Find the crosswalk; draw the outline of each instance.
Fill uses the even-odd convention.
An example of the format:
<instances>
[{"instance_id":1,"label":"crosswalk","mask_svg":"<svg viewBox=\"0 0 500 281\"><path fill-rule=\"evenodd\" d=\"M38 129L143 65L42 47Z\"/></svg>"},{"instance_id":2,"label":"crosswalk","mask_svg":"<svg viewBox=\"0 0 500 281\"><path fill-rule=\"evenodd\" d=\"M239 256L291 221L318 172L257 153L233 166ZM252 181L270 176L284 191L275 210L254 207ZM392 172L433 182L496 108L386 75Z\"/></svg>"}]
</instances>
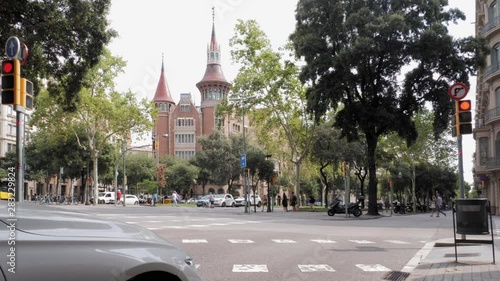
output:
<instances>
[{"instance_id":1,"label":"crosswalk","mask_svg":"<svg viewBox=\"0 0 500 281\"><path fill-rule=\"evenodd\" d=\"M378 242L366 240L347 240L354 244L379 244L384 242L392 244L402 245L406 245L413 244L410 242L395 240L382 240L382 242ZM256 241L247 239L227 239L228 242L232 244L248 244L257 243ZM295 244L299 243L298 241L289 239L271 239L269 240L277 244ZM182 239L182 243L186 244L199 243L209 243L208 239ZM332 240L314 239L310 239L305 242L311 242L321 244L336 244L339 242ZM420 246L426 243L426 241L418 241L418 245Z\"/></svg>"}]
</instances>

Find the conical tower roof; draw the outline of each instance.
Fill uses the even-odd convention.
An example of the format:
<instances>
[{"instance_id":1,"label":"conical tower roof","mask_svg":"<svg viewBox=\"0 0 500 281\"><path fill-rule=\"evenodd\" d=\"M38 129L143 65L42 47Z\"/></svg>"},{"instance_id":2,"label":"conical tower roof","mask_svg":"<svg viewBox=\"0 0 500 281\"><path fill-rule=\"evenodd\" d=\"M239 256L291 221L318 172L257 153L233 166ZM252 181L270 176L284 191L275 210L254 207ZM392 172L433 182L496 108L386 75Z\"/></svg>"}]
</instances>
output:
<instances>
[{"instance_id":1,"label":"conical tower roof","mask_svg":"<svg viewBox=\"0 0 500 281\"><path fill-rule=\"evenodd\" d=\"M215 24L213 20L211 38L210 42L207 47L207 67L204 75L201 81L196 84L198 88L207 82L219 82L223 84L230 84L226 79L223 73L221 65L221 57L220 46L217 42L216 34L215 29Z\"/></svg>"},{"instance_id":2,"label":"conical tower roof","mask_svg":"<svg viewBox=\"0 0 500 281\"><path fill-rule=\"evenodd\" d=\"M153 100L155 102L163 102L174 103L174 102L167 83L164 72L164 67L163 54L162 57L162 64L160 77L156 90Z\"/></svg>"}]
</instances>

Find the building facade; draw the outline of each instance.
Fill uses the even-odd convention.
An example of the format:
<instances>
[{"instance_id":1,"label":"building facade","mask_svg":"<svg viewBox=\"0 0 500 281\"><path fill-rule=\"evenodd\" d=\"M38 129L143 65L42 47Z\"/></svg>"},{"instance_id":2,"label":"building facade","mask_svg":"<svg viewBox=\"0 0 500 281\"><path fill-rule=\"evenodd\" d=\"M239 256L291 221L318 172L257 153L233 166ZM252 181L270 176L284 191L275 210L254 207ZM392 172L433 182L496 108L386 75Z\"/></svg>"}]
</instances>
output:
<instances>
[{"instance_id":1,"label":"building facade","mask_svg":"<svg viewBox=\"0 0 500 281\"><path fill-rule=\"evenodd\" d=\"M474 157L474 174L475 184L479 191L482 197L487 198L490 202L493 214L500 214L500 6L498 0L476 0L476 36L481 36L485 38L491 51L490 55L487 58L486 67L478 69L476 91L475 126L473 133L474 140L476 141L476 147Z\"/></svg>"}]
</instances>

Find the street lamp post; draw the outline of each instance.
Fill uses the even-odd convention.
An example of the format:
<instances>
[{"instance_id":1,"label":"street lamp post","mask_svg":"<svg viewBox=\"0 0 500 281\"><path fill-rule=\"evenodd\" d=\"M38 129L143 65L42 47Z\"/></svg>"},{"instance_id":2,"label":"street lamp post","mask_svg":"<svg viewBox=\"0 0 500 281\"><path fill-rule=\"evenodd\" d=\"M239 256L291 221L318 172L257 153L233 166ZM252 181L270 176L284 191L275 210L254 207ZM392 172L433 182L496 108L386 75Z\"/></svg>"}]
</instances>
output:
<instances>
[{"instance_id":1,"label":"street lamp post","mask_svg":"<svg viewBox=\"0 0 500 281\"><path fill-rule=\"evenodd\" d=\"M245 109L244 105L245 101L255 98L255 96L251 96L249 97L239 98L235 98L229 99L229 101L240 102L241 102L242 110L242 126L243 132L242 136L243 140L243 151L241 167L243 169L244 179L244 190L246 195L245 200L245 213L250 213L249 210L248 202L250 201L249 195L249 191L247 186L247 182L248 178L246 171L245 173L246 163L246 145L245 124Z\"/></svg>"}]
</instances>

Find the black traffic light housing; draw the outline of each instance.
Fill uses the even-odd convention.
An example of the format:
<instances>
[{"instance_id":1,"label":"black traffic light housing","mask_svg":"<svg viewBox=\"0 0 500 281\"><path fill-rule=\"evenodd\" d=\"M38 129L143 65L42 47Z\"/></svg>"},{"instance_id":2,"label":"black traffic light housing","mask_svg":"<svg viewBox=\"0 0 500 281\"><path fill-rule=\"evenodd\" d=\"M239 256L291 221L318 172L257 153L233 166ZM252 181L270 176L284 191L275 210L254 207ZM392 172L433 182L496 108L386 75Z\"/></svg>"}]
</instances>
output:
<instances>
[{"instance_id":1,"label":"black traffic light housing","mask_svg":"<svg viewBox=\"0 0 500 281\"><path fill-rule=\"evenodd\" d=\"M2 76L1 80L2 84L1 96L3 105L20 105L20 86L21 82L20 71L20 62L16 59L11 60L6 60L2 61L2 67L1 72Z\"/></svg>"},{"instance_id":2,"label":"black traffic light housing","mask_svg":"<svg viewBox=\"0 0 500 281\"><path fill-rule=\"evenodd\" d=\"M454 137L466 134L472 134L472 123L471 104L471 100L460 100L455 103L456 106L455 113L452 120L452 135Z\"/></svg>"}]
</instances>

